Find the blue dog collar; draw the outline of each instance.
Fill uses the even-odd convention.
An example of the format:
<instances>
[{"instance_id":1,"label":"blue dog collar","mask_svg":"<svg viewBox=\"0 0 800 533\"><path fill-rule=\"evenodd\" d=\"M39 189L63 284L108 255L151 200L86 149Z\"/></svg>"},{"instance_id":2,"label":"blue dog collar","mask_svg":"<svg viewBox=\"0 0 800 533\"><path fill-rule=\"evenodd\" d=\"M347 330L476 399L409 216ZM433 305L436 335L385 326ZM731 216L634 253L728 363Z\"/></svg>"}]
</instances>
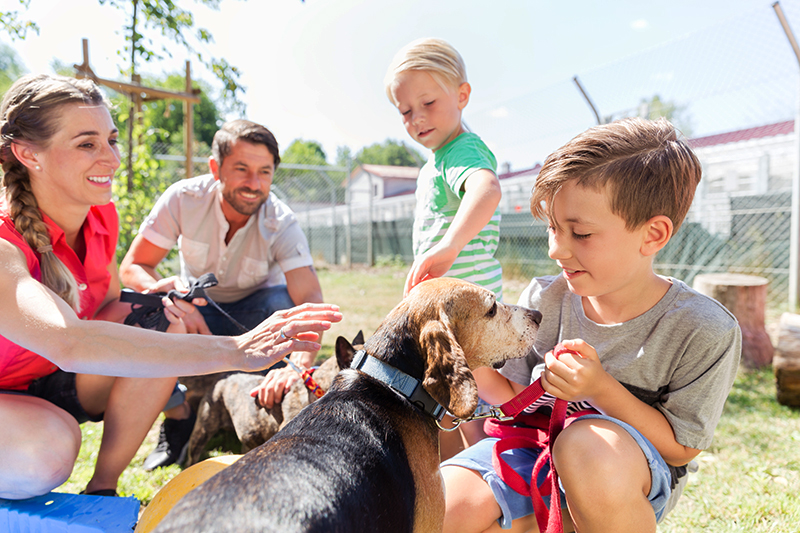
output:
<instances>
[{"instance_id":1,"label":"blue dog collar","mask_svg":"<svg viewBox=\"0 0 800 533\"><path fill-rule=\"evenodd\" d=\"M406 398L417 407L427 414L433 417L437 422L441 420L447 410L433 399L422 386L421 381L382 361L368 354L363 350L359 350L354 356L350 368L360 371L384 383Z\"/></svg>"}]
</instances>

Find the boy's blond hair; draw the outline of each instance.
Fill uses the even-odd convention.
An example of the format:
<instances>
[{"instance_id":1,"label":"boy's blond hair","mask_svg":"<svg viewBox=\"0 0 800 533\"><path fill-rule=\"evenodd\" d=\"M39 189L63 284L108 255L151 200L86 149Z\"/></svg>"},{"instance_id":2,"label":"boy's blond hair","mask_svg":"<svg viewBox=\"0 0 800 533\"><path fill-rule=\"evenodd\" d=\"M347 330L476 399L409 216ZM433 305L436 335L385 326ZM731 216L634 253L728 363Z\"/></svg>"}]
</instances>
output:
<instances>
[{"instance_id":1,"label":"boy's blond hair","mask_svg":"<svg viewBox=\"0 0 800 533\"><path fill-rule=\"evenodd\" d=\"M466 68L463 59L456 49L444 40L432 38L424 38L413 41L401 49L394 57L387 71L384 81L386 93L390 101L396 104L392 94L392 88L398 75L403 72L414 70L426 71L448 92L457 89L462 83L467 82Z\"/></svg>"},{"instance_id":2,"label":"boy's blond hair","mask_svg":"<svg viewBox=\"0 0 800 533\"><path fill-rule=\"evenodd\" d=\"M578 185L596 190L606 189L611 211L625 221L627 230L634 230L656 215L666 215L673 223L673 235L678 230L692 203L696 188L701 178L701 165L686 141L680 139L673 125L665 117L654 121L632 118L590 128L548 156L536 180L531 199L531 212L536 217L556 224L552 212L552 200L566 182L573 181Z\"/></svg>"}]
</instances>

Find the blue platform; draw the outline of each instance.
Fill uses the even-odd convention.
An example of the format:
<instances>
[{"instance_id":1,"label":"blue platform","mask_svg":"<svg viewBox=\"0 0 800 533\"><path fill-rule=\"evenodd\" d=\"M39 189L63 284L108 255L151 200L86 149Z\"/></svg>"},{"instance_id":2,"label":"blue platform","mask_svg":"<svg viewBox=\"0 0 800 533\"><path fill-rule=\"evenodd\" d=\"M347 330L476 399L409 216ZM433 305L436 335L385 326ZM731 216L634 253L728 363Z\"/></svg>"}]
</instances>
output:
<instances>
[{"instance_id":1,"label":"blue platform","mask_svg":"<svg viewBox=\"0 0 800 533\"><path fill-rule=\"evenodd\" d=\"M140 503L135 497L112 497L81 495L51 492L45 495L23 500L12 500L0 499L0 533L131 533L136 526Z\"/></svg>"}]
</instances>

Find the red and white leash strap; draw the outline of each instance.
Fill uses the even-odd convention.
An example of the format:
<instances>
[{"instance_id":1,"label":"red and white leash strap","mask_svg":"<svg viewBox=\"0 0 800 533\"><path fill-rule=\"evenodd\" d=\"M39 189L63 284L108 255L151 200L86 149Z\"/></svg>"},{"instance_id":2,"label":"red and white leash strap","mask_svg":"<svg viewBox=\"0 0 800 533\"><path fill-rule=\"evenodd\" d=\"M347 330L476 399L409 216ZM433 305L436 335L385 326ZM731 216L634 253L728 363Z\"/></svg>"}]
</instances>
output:
<instances>
[{"instance_id":1,"label":"red and white leash strap","mask_svg":"<svg viewBox=\"0 0 800 533\"><path fill-rule=\"evenodd\" d=\"M516 435L502 438L494 444L493 466L504 482L517 492L531 497L539 530L545 533L563 533L558 477L552 458L552 446L565 424L568 402L556 397L552 410L547 435L541 430L534 430L536 437ZM499 456L504 451L524 447L545 448L535 463L529 484ZM545 393L539 378L512 399L500 406L500 410L505 417L514 418ZM548 475L550 484L540 492L537 482L538 476L545 463L549 463L550 471ZM557 358L566 353L572 353L559 343L552 351ZM549 494L551 499L549 511L542 496Z\"/></svg>"}]
</instances>

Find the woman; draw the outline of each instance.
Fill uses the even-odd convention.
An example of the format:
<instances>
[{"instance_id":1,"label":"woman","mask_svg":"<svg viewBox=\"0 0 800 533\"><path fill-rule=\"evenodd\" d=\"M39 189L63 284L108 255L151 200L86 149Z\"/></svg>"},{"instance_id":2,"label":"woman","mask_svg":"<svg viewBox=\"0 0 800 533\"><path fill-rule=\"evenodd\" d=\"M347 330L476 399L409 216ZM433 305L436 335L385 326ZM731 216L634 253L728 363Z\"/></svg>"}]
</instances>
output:
<instances>
[{"instance_id":1,"label":"woman","mask_svg":"<svg viewBox=\"0 0 800 533\"><path fill-rule=\"evenodd\" d=\"M104 419L104 433L93 476L86 488L86 494L114 495L120 474L127 467L171 393L177 376L232 370L252 371L269 367L292 351L318 351L317 334L342 318L336 306L322 304L304 305L275 315L247 334L236 337L216 337L162 333L117 324L130 312L130 305L119 302L120 292L115 254L119 222L111 198L111 182L120 162L117 134L105 100L93 81L42 75L23 77L8 90L0 107L0 157L3 191L0 206L0 424L0 498L19 499L46 493L69 479L81 444L80 422ZM165 299L165 313L171 324L169 332L185 332L181 317L195 308L189 303Z\"/></svg>"}]
</instances>

